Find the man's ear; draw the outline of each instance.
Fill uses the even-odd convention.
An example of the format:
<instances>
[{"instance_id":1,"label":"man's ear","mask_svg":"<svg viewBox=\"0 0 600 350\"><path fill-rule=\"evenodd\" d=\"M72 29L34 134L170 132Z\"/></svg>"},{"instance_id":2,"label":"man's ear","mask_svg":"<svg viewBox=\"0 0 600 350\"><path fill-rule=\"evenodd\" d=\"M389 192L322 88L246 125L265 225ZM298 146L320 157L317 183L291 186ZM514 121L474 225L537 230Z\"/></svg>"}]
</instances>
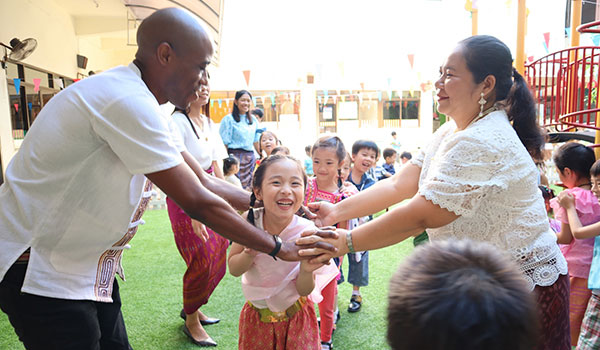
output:
<instances>
[{"instance_id":1,"label":"man's ear","mask_svg":"<svg viewBox=\"0 0 600 350\"><path fill-rule=\"evenodd\" d=\"M173 51L169 43L165 42L161 42L158 46L156 50L157 60L158 61L160 65L164 66L168 64L171 59L172 59Z\"/></svg>"}]
</instances>

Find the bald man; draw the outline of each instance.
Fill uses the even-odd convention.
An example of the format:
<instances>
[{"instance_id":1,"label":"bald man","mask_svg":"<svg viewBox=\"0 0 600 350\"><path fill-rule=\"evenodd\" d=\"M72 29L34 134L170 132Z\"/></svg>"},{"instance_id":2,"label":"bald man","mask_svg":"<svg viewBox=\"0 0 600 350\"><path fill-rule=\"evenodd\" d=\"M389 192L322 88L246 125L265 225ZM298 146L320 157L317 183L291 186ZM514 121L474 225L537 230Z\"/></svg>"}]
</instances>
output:
<instances>
[{"instance_id":1,"label":"bald man","mask_svg":"<svg viewBox=\"0 0 600 350\"><path fill-rule=\"evenodd\" d=\"M179 9L159 10L142 22L138 30L138 49L134 62L91 77L72 85L53 98L41 111L18 152L8 166L4 183L0 188L0 306L7 315L17 334L27 349L130 349L120 307L120 299L115 274L122 274L121 255L142 222L141 216L151 197L151 180L193 218L202 222L225 237L262 252L288 260L298 260L298 247L292 242L284 242L246 223L229 204L241 210L248 209L249 195L224 181L207 175L171 134L165 117L161 115L159 105L169 101L183 110L196 99L200 85L207 80L206 69L214 52L209 37L192 16ZM320 232L323 236L336 235L330 232Z\"/></svg>"}]
</instances>

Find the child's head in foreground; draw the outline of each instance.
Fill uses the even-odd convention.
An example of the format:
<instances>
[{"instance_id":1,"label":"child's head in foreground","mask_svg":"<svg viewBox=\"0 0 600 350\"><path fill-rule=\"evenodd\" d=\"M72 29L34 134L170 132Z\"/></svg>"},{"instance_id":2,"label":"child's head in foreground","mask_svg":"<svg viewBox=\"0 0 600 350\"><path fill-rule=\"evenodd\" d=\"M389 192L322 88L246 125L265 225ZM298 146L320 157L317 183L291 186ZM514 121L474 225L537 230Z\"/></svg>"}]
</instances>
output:
<instances>
[{"instance_id":1,"label":"child's head in foreground","mask_svg":"<svg viewBox=\"0 0 600 350\"><path fill-rule=\"evenodd\" d=\"M469 241L432 242L419 247L402 264L390 281L388 313L388 341L393 350L527 350L535 348L538 337L538 319L534 297L516 265L494 247L488 244Z\"/></svg>"}]
</instances>

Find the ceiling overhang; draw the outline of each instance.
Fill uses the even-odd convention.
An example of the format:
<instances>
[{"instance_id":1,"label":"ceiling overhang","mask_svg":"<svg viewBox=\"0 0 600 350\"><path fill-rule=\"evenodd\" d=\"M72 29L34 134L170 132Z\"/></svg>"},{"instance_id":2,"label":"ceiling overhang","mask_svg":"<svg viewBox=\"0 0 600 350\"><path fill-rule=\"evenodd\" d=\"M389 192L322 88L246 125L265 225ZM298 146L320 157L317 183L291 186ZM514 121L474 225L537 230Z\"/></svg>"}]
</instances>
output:
<instances>
[{"instance_id":1,"label":"ceiling overhang","mask_svg":"<svg viewBox=\"0 0 600 350\"><path fill-rule=\"evenodd\" d=\"M159 9L171 7L176 7L184 9L192 13L203 23L210 34L214 42L214 54L211 63L218 66L219 58L222 21L223 7L223 0L121 0L127 8L129 13L134 17L129 20L140 22L154 12ZM133 35L129 34L128 38L135 38L135 32ZM128 25L128 28L132 27Z\"/></svg>"}]
</instances>

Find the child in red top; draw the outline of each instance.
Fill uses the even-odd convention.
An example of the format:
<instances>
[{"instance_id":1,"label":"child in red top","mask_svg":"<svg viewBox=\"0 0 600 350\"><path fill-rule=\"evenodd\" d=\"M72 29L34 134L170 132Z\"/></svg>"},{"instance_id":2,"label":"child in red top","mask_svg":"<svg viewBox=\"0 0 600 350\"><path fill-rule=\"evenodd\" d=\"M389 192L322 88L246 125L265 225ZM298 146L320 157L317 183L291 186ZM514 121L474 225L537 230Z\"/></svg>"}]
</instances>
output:
<instances>
[{"instance_id":1,"label":"child in red top","mask_svg":"<svg viewBox=\"0 0 600 350\"><path fill-rule=\"evenodd\" d=\"M312 156L314 177L308 180L304 202L305 206L309 202L326 201L334 204L340 201L345 197L343 191L343 184L340 177L341 171L341 167L346 157L347 152L341 140L335 136L324 136L317 141L312 148ZM334 325L334 312L337 301L337 282L333 279L322 291L323 300L318 304L320 313L320 330L322 349L332 349L332 333ZM339 228L347 228L347 222L337 223Z\"/></svg>"}]
</instances>

